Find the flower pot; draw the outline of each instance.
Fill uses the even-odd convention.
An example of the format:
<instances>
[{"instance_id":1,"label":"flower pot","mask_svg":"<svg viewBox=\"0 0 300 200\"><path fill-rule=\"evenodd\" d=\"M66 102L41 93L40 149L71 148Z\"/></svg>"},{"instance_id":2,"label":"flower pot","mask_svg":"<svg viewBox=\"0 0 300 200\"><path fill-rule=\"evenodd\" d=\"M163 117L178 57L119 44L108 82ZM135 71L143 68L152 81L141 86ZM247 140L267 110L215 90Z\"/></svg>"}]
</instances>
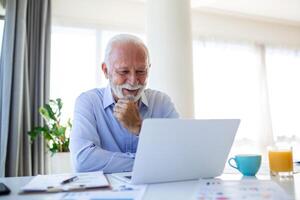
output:
<instances>
[{"instance_id":1,"label":"flower pot","mask_svg":"<svg viewBox=\"0 0 300 200\"><path fill-rule=\"evenodd\" d=\"M49 153L49 173L52 174L66 173L70 173L73 171L72 169L70 152L60 152L53 154L52 157Z\"/></svg>"}]
</instances>

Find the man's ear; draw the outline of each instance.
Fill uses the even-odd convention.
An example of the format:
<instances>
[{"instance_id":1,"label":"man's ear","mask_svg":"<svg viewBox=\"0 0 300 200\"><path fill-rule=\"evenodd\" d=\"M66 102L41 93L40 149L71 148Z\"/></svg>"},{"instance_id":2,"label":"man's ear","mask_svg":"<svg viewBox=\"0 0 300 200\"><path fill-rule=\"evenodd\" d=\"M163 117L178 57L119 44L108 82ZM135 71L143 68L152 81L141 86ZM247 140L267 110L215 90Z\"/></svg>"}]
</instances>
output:
<instances>
[{"instance_id":1,"label":"man's ear","mask_svg":"<svg viewBox=\"0 0 300 200\"><path fill-rule=\"evenodd\" d=\"M102 63L102 70L106 78L108 79L109 75L108 77L108 68L106 64L107 63Z\"/></svg>"}]
</instances>

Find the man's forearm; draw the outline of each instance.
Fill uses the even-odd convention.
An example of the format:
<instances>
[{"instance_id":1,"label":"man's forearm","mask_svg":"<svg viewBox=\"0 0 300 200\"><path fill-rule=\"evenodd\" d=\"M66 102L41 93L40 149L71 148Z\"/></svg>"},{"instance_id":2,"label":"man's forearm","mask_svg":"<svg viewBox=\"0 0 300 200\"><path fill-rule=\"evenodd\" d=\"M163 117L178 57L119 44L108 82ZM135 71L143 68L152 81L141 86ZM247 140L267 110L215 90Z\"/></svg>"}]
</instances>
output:
<instances>
[{"instance_id":1,"label":"man's forearm","mask_svg":"<svg viewBox=\"0 0 300 200\"><path fill-rule=\"evenodd\" d=\"M103 173L113 173L118 172L131 171L133 166L134 160L134 154L129 153L113 152L107 151L95 145L91 145L78 152L74 153L73 157L73 161L76 171L79 172L97 171L100 170L105 172Z\"/></svg>"}]
</instances>

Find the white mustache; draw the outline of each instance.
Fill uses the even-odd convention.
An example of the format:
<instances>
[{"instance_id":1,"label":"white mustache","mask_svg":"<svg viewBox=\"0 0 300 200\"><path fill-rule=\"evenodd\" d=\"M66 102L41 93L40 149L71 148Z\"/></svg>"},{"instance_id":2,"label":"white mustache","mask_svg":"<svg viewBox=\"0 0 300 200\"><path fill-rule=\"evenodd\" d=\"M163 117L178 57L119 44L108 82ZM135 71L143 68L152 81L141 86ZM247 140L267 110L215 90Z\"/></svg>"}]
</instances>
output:
<instances>
[{"instance_id":1,"label":"white mustache","mask_svg":"<svg viewBox=\"0 0 300 200\"><path fill-rule=\"evenodd\" d=\"M140 84L136 85L131 85L127 83L124 84L120 86L122 89L133 90L137 90L142 88L143 87L145 86Z\"/></svg>"},{"instance_id":2,"label":"white mustache","mask_svg":"<svg viewBox=\"0 0 300 200\"><path fill-rule=\"evenodd\" d=\"M146 82L145 84L136 84L132 85L128 83L125 83L121 85L115 85L110 79L110 84L113 92L117 97L121 99L123 98L135 101L135 102L139 100L141 97L141 95L146 86ZM122 89L133 90L138 90L137 95L124 95L122 91Z\"/></svg>"}]
</instances>

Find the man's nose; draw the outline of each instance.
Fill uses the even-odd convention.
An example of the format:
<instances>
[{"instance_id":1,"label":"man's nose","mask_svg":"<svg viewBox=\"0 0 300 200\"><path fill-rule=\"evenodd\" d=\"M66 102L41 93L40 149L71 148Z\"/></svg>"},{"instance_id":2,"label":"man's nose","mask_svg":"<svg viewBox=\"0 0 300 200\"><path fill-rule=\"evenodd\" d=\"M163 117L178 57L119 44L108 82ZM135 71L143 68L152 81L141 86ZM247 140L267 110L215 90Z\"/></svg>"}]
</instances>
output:
<instances>
[{"instance_id":1,"label":"man's nose","mask_svg":"<svg viewBox=\"0 0 300 200\"><path fill-rule=\"evenodd\" d=\"M127 79L127 82L132 85L138 84L136 83L138 82L137 77L135 73L130 73L130 74Z\"/></svg>"}]
</instances>

